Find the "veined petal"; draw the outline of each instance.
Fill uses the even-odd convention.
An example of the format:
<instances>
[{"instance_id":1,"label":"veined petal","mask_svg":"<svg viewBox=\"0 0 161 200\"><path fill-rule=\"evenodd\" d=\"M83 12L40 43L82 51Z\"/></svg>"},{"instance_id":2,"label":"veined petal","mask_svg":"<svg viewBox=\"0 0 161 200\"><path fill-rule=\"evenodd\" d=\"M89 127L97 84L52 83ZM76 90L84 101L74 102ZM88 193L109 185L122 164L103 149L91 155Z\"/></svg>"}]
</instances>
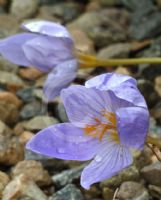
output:
<instances>
[{"instance_id":1,"label":"veined petal","mask_svg":"<svg viewBox=\"0 0 161 200\"><path fill-rule=\"evenodd\" d=\"M61 62L65 61L66 60L73 59L73 51L72 47L65 44L63 40L59 38L54 38L42 35L37 37L32 40L27 41L23 46L23 51L24 49L25 54L28 59L32 64L34 66L38 68L42 71L49 72L54 67Z\"/></svg>"},{"instance_id":2,"label":"veined petal","mask_svg":"<svg viewBox=\"0 0 161 200\"><path fill-rule=\"evenodd\" d=\"M63 159L68 160L78 160L83 161L91 159L95 155L97 150L99 146L99 141L91 137L85 136L82 130L76 127L69 123L62 123L64 124L59 124L51 126L45 129L44 129L37 134L27 143L26 148L34 152L45 155L51 157Z\"/></svg>"},{"instance_id":3,"label":"veined petal","mask_svg":"<svg viewBox=\"0 0 161 200\"><path fill-rule=\"evenodd\" d=\"M61 98L63 102L69 119L75 126L82 127L82 128L86 126L87 125L96 125L98 120L102 122L107 121L102 113L102 112L106 111L114 113L118 108L123 107L131 106L132 105L128 102L124 100L117 98L113 92L111 91L102 91L98 89L94 88L87 88L83 86L76 86L76 85L70 87L66 89L63 89L61 93Z\"/></svg>"},{"instance_id":4,"label":"veined petal","mask_svg":"<svg viewBox=\"0 0 161 200\"><path fill-rule=\"evenodd\" d=\"M49 36L54 37L64 38L68 39L68 42L72 42L72 38L70 34L65 27L58 23L50 22L51 21L39 20L33 20L31 21L27 21L24 23L23 23L21 27L26 30L34 33L38 33Z\"/></svg>"},{"instance_id":5,"label":"veined petal","mask_svg":"<svg viewBox=\"0 0 161 200\"><path fill-rule=\"evenodd\" d=\"M101 146L100 146L98 151L97 154L94 159L83 171L81 177L81 184L85 189L89 189L92 184L95 183L105 180L112 177L125 168L132 164L133 159L129 149L122 146L113 141L108 137L106 137L102 142Z\"/></svg>"},{"instance_id":6,"label":"veined petal","mask_svg":"<svg viewBox=\"0 0 161 200\"><path fill-rule=\"evenodd\" d=\"M145 141L149 126L149 113L147 109L139 107L130 107L126 108L121 108L116 111L116 115L118 124L117 125L121 144L126 146L130 148L142 149L144 146Z\"/></svg>"},{"instance_id":7,"label":"veined petal","mask_svg":"<svg viewBox=\"0 0 161 200\"><path fill-rule=\"evenodd\" d=\"M28 59L25 54L22 47L23 47L24 44L30 40L31 40L38 36L36 34L28 33L22 33L20 34L14 35L2 40L0 40L0 53L7 59L11 62L18 65L27 66L31 66L32 64Z\"/></svg>"},{"instance_id":8,"label":"veined petal","mask_svg":"<svg viewBox=\"0 0 161 200\"><path fill-rule=\"evenodd\" d=\"M44 91L45 95L49 101L54 99L55 97L59 95L61 90L64 88L65 88L76 78L77 64L78 64L76 59L72 59L59 64L50 72L44 86Z\"/></svg>"},{"instance_id":9,"label":"veined petal","mask_svg":"<svg viewBox=\"0 0 161 200\"><path fill-rule=\"evenodd\" d=\"M129 76L115 73L109 73L101 75L100 75L93 78L89 80L85 83L85 86L88 88L96 88L102 90L109 90L113 91L116 96L120 98L130 102L134 105L147 108L147 106L144 98L141 94L137 87L137 83L135 79Z\"/></svg>"}]
</instances>

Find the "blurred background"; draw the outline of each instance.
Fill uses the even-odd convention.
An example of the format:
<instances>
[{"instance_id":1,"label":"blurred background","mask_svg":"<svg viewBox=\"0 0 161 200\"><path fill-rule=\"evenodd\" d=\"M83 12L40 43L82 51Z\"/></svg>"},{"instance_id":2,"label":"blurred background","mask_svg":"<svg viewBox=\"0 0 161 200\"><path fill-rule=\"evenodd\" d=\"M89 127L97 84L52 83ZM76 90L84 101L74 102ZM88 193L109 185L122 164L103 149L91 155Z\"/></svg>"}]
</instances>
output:
<instances>
[{"instance_id":1,"label":"blurred background","mask_svg":"<svg viewBox=\"0 0 161 200\"><path fill-rule=\"evenodd\" d=\"M42 88L47 75L37 70L31 66L27 69L13 64L0 57L0 199L5 200L108 200L116 199L121 200L157 200L161 199L161 164L147 147L140 153L136 153L134 164L116 176L106 181L94 185L87 191L81 188L80 183L80 175L85 163L58 160L44 157L25 150L25 144L32 136L40 130L52 124L68 121L64 108L59 98L48 104L44 104L43 99ZM114 58L161 57L161 0L70 0L0 0L0 39L21 32L20 25L24 20L33 19L42 19L60 23L66 26L73 37L75 42L75 47L83 52L94 55L101 59ZM112 71L133 76L137 79L139 88L146 100L151 114L150 127L150 132L160 139L161 135L161 65L155 65L144 64L135 66L99 67L94 69L80 70L74 83L83 84L88 79L96 75Z\"/></svg>"}]
</instances>

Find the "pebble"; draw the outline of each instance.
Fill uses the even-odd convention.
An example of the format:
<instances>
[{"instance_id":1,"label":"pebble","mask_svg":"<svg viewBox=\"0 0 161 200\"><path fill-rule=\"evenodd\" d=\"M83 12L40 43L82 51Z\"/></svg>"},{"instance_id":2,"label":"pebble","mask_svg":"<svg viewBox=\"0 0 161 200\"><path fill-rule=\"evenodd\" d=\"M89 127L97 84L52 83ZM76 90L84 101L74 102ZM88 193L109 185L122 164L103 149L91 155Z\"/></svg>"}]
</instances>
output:
<instances>
[{"instance_id":1,"label":"pebble","mask_svg":"<svg viewBox=\"0 0 161 200\"><path fill-rule=\"evenodd\" d=\"M43 115L41 116L37 116L28 121L23 123L24 128L30 131L40 130L45 128L51 125L53 125L59 123L57 119L52 117L47 116L43 116Z\"/></svg>"},{"instance_id":2,"label":"pebble","mask_svg":"<svg viewBox=\"0 0 161 200\"><path fill-rule=\"evenodd\" d=\"M52 179L54 183L57 187L62 187L68 184L73 182L73 181L78 179L79 178L80 178L81 173L83 169L86 166L84 165L77 167L67 170L63 171L62 172L58 174L53 176Z\"/></svg>"},{"instance_id":3,"label":"pebble","mask_svg":"<svg viewBox=\"0 0 161 200\"><path fill-rule=\"evenodd\" d=\"M36 99L33 97L34 88L32 87L27 87L22 89L21 89L16 92L18 93L16 93L18 97L20 97L23 101L24 102L26 103L31 102Z\"/></svg>"},{"instance_id":4,"label":"pebble","mask_svg":"<svg viewBox=\"0 0 161 200\"><path fill-rule=\"evenodd\" d=\"M23 160L25 161L21 161L13 168L11 173L12 177L13 178L22 174L23 174L31 180L35 182L39 186L47 186L51 184L51 179L47 171L45 170L44 169L41 163L37 161L33 160Z\"/></svg>"},{"instance_id":5,"label":"pebble","mask_svg":"<svg viewBox=\"0 0 161 200\"><path fill-rule=\"evenodd\" d=\"M72 184L69 184L65 186L65 187L54 194L53 195L53 196L48 199L50 200L84 200L84 198L81 192L76 186Z\"/></svg>"},{"instance_id":6,"label":"pebble","mask_svg":"<svg viewBox=\"0 0 161 200\"><path fill-rule=\"evenodd\" d=\"M7 166L15 165L16 164L20 161L24 159L24 148L21 144L18 138L17 137L5 135L6 136L0 135L0 164Z\"/></svg>"},{"instance_id":7,"label":"pebble","mask_svg":"<svg viewBox=\"0 0 161 200\"><path fill-rule=\"evenodd\" d=\"M5 173L1 171L0 172L0 200L2 197L2 193L5 187L9 182L10 180L9 176Z\"/></svg>"},{"instance_id":8,"label":"pebble","mask_svg":"<svg viewBox=\"0 0 161 200\"><path fill-rule=\"evenodd\" d=\"M43 72L42 72L35 68L31 67L27 68L23 68L19 69L19 74L21 78L26 79L31 81L35 80L43 75Z\"/></svg>"},{"instance_id":9,"label":"pebble","mask_svg":"<svg viewBox=\"0 0 161 200\"><path fill-rule=\"evenodd\" d=\"M7 135L11 135L12 133L12 131L4 122L0 121L0 135L5 135L3 136Z\"/></svg>"},{"instance_id":10,"label":"pebble","mask_svg":"<svg viewBox=\"0 0 161 200\"><path fill-rule=\"evenodd\" d=\"M160 75L156 77L154 81L155 86L154 86L156 91L159 95L161 98L161 75Z\"/></svg>"},{"instance_id":11,"label":"pebble","mask_svg":"<svg viewBox=\"0 0 161 200\"><path fill-rule=\"evenodd\" d=\"M161 187L156 186L152 185L149 185L148 187L150 195L155 198L160 199L161 195Z\"/></svg>"},{"instance_id":12,"label":"pebble","mask_svg":"<svg viewBox=\"0 0 161 200\"><path fill-rule=\"evenodd\" d=\"M13 93L7 92L0 92L0 120L1 120L7 124L11 125L12 124L16 123L18 121L19 117L19 110L22 103Z\"/></svg>"},{"instance_id":13,"label":"pebble","mask_svg":"<svg viewBox=\"0 0 161 200\"><path fill-rule=\"evenodd\" d=\"M58 117L61 122L68 122L69 121L64 107L63 103L58 103L56 110L56 111Z\"/></svg>"},{"instance_id":14,"label":"pebble","mask_svg":"<svg viewBox=\"0 0 161 200\"><path fill-rule=\"evenodd\" d=\"M111 178L100 183L101 188L107 187L117 189L115 188L119 187L120 184L125 181L138 181L140 178L139 172L137 168L135 166L131 166L129 167L126 169L125 169L117 175L112 177L113 178Z\"/></svg>"},{"instance_id":15,"label":"pebble","mask_svg":"<svg viewBox=\"0 0 161 200\"><path fill-rule=\"evenodd\" d=\"M126 199L131 200L129 199L134 200L149 200L150 197L147 191L144 186L140 183L135 182L131 181L126 181L128 182L123 182L120 187L119 192L118 190L117 197L121 200L128 200Z\"/></svg>"},{"instance_id":16,"label":"pebble","mask_svg":"<svg viewBox=\"0 0 161 200\"><path fill-rule=\"evenodd\" d=\"M22 174L18 176L10 182L9 183L5 188L3 194L2 200L16 200L25 198L31 200L47 200L47 197L39 187L34 182L29 179L30 178L26 176Z\"/></svg>"},{"instance_id":17,"label":"pebble","mask_svg":"<svg viewBox=\"0 0 161 200\"><path fill-rule=\"evenodd\" d=\"M33 17L36 13L38 9L39 3L39 1L37 0L24 0L26 1L18 0L12 0L10 11L11 14L19 20L23 20L27 18Z\"/></svg>"},{"instance_id":18,"label":"pebble","mask_svg":"<svg viewBox=\"0 0 161 200\"><path fill-rule=\"evenodd\" d=\"M156 162L150 165L146 166L143 169L142 167L141 173L145 180L150 184L154 185L159 186L161 187L161 177L160 179L161 171L161 164L158 160L158 162Z\"/></svg>"},{"instance_id":19,"label":"pebble","mask_svg":"<svg viewBox=\"0 0 161 200\"><path fill-rule=\"evenodd\" d=\"M36 101L33 101L25 105L24 106L21 110L20 113L20 117L25 120L28 119L32 118L33 117L38 115L45 114L44 111L43 106L40 102L35 100Z\"/></svg>"},{"instance_id":20,"label":"pebble","mask_svg":"<svg viewBox=\"0 0 161 200\"><path fill-rule=\"evenodd\" d=\"M109 187L104 187L102 193L103 191L103 199L106 200L112 200L114 196L114 191L113 190L108 188Z\"/></svg>"},{"instance_id":21,"label":"pebble","mask_svg":"<svg viewBox=\"0 0 161 200\"><path fill-rule=\"evenodd\" d=\"M15 91L16 91L21 88L24 87L24 82L15 74L9 72L1 71L0 72L0 87L2 87L9 90L14 92Z\"/></svg>"}]
</instances>

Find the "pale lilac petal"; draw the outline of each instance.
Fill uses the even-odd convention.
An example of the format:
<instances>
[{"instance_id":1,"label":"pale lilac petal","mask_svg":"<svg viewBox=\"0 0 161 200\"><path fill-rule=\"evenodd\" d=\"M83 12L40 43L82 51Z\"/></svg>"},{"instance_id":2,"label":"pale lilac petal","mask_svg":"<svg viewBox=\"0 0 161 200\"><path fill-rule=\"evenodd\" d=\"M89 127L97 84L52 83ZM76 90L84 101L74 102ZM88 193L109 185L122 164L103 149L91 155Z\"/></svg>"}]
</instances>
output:
<instances>
[{"instance_id":1,"label":"pale lilac petal","mask_svg":"<svg viewBox=\"0 0 161 200\"><path fill-rule=\"evenodd\" d=\"M147 106L143 96L141 94L137 87L136 80L133 78L129 76L115 73L109 73L101 75L100 75L93 78L89 80L85 83L85 86L88 88L96 88L102 90L110 90L114 92L116 96L120 98L130 102L134 104L132 105L135 105L146 108Z\"/></svg>"},{"instance_id":2,"label":"pale lilac petal","mask_svg":"<svg viewBox=\"0 0 161 200\"><path fill-rule=\"evenodd\" d=\"M115 175L122 170L132 164L133 159L131 154L128 148L122 146L106 137L102 142L102 143L94 159L83 171L81 177L81 184L85 189L89 189L92 184L95 183L108 179Z\"/></svg>"},{"instance_id":3,"label":"pale lilac petal","mask_svg":"<svg viewBox=\"0 0 161 200\"><path fill-rule=\"evenodd\" d=\"M66 60L72 59L73 57L73 49L69 46L64 43L64 41L58 38L54 38L46 36L39 36L31 40L30 40L23 45L23 49L27 58L28 58L33 65L43 71L48 72L54 68L52 67L54 67L61 62L63 62Z\"/></svg>"},{"instance_id":4,"label":"pale lilac petal","mask_svg":"<svg viewBox=\"0 0 161 200\"><path fill-rule=\"evenodd\" d=\"M121 108L116 111L118 131L119 133L121 144L122 144L130 148L142 149L144 146L145 141L148 130L149 124L149 113L147 109L139 107L131 107L127 108Z\"/></svg>"},{"instance_id":5,"label":"pale lilac petal","mask_svg":"<svg viewBox=\"0 0 161 200\"><path fill-rule=\"evenodd\" d=\"M107 123L107 119L103 116L102 111L115 112L118 108L123 107L132 106L130 103L116 97L112 91L103 91L93 88L87 88L83 86L78 86L74 85L76 86L71 86L67 89L63 89L61 93L61 98L63 102L69 119L76 126L84 128L87 125L93 125L97 124L96 119L98 119L103 122L106 121Z\"/></svg>"},{"instance_id":6,"label":"pale lilac petal","mask_svg":"<svg viewBox=\"0 0 161 200\"><path fill-rule=\"evenodd\" d=\"M24 23L23 23L21 27L26 30L34 33L38 33L49 36L54 37L59 37L68 39L71 43L72 42L72 38L70 34L65 27L58 23L50 22L51 21L39 20L31 20L33 21L28 21Z\"/></svg>"},{"instance_id":7,"label":"pale lilac petal","mask_svg":"<svg viewBox=\"0 0 161 200\"><path fill-rule=\"evenodd\" d=\"M62 63L61 63L54 68L49 74L44 86L44 93L47 98L47 100L51 101L52 100L57 96L59 95L61 90L64 88L68 87L72 81L76 78L77 67L77 63L78 64L76 59L72 59L74 60L69 60Z\"/></svg>"},{"instance_id":8,"label":"pale lilac petal","mask_svg":"<svg viewBox=\"0 0 161 200\"><path fill-rule=\"evenodd\" d=\"M22 33L20 34L14 35L2 40L0 40L0 53L7 59L11 62L18 65L25 66L31 66L31 63L26 56L23 50L23 45L29 40L31 40L38 36L36 34L26 33Z\"/></svg>"},{"instance_id":9,"label":"pale lilac petal","mask_svg":"<svg viewBox=\"0 0 161 200\"><path fill-rule=\"evenodd\" d=\"M41 131L37 134L27 143L26 148L36 153L38 153L47 156L57 158L68 160L78 160L83 161L91 159L95 155L100 143L99 142L99 141L91 137L85 136L83 130L76 127L69 123L62 123L64 124L59 124L51 126Z\"/></svg>"}]
</instances>

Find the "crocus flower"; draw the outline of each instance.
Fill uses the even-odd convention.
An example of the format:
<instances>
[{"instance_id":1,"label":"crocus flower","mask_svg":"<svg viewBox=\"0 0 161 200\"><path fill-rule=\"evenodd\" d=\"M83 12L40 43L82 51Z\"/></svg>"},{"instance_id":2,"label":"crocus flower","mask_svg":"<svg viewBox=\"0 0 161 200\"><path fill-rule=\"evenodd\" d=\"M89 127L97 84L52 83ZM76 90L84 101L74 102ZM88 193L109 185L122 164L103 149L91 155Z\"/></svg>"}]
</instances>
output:
<instances>
[{"instance_id":1,"label":"crocus flower","mask_svg":"<svg viewBox=\"0 0 161 200\"><path fill-rule=\"evenodd\" d=\"M132 164L133 158L132 159L131 149L143 149L148 129L149 121L149 113L144 99L137 88L136 84L136 80L128 76L111 73L98 76L86 82L85 86L75 85L61 91L61 98L63 102L70 122L51 126L41 131L32 138L27 144L27 149L48 156L68 160L75 160L84 161L92 159L91 163L84 168L81 177L81 184L85 189L89 189L91 184L107 179L118 173L118 172Z\"/></svg>"},{"instance_id":2,"label":"crocus flower","mask_svg":"<svg viewBox=\"0 0 161 200\"><path fill-rule=\"evenodd\" d=\"M25 67L33 66L42 71L49 73L48 77L44 86L44 92L49 101L51 100L60 93L61 89L68 86L76 77L77 65L77 61L73 53L73 47L74 49L73 41L69 33L64 26L59 24L46 21L33 21L22 24L22 28L29 32L27 33L21 33L7 38L0 41L0 52L5 58L14 63L21 66L27 66Z\"/></svg>"}]
</instances>

